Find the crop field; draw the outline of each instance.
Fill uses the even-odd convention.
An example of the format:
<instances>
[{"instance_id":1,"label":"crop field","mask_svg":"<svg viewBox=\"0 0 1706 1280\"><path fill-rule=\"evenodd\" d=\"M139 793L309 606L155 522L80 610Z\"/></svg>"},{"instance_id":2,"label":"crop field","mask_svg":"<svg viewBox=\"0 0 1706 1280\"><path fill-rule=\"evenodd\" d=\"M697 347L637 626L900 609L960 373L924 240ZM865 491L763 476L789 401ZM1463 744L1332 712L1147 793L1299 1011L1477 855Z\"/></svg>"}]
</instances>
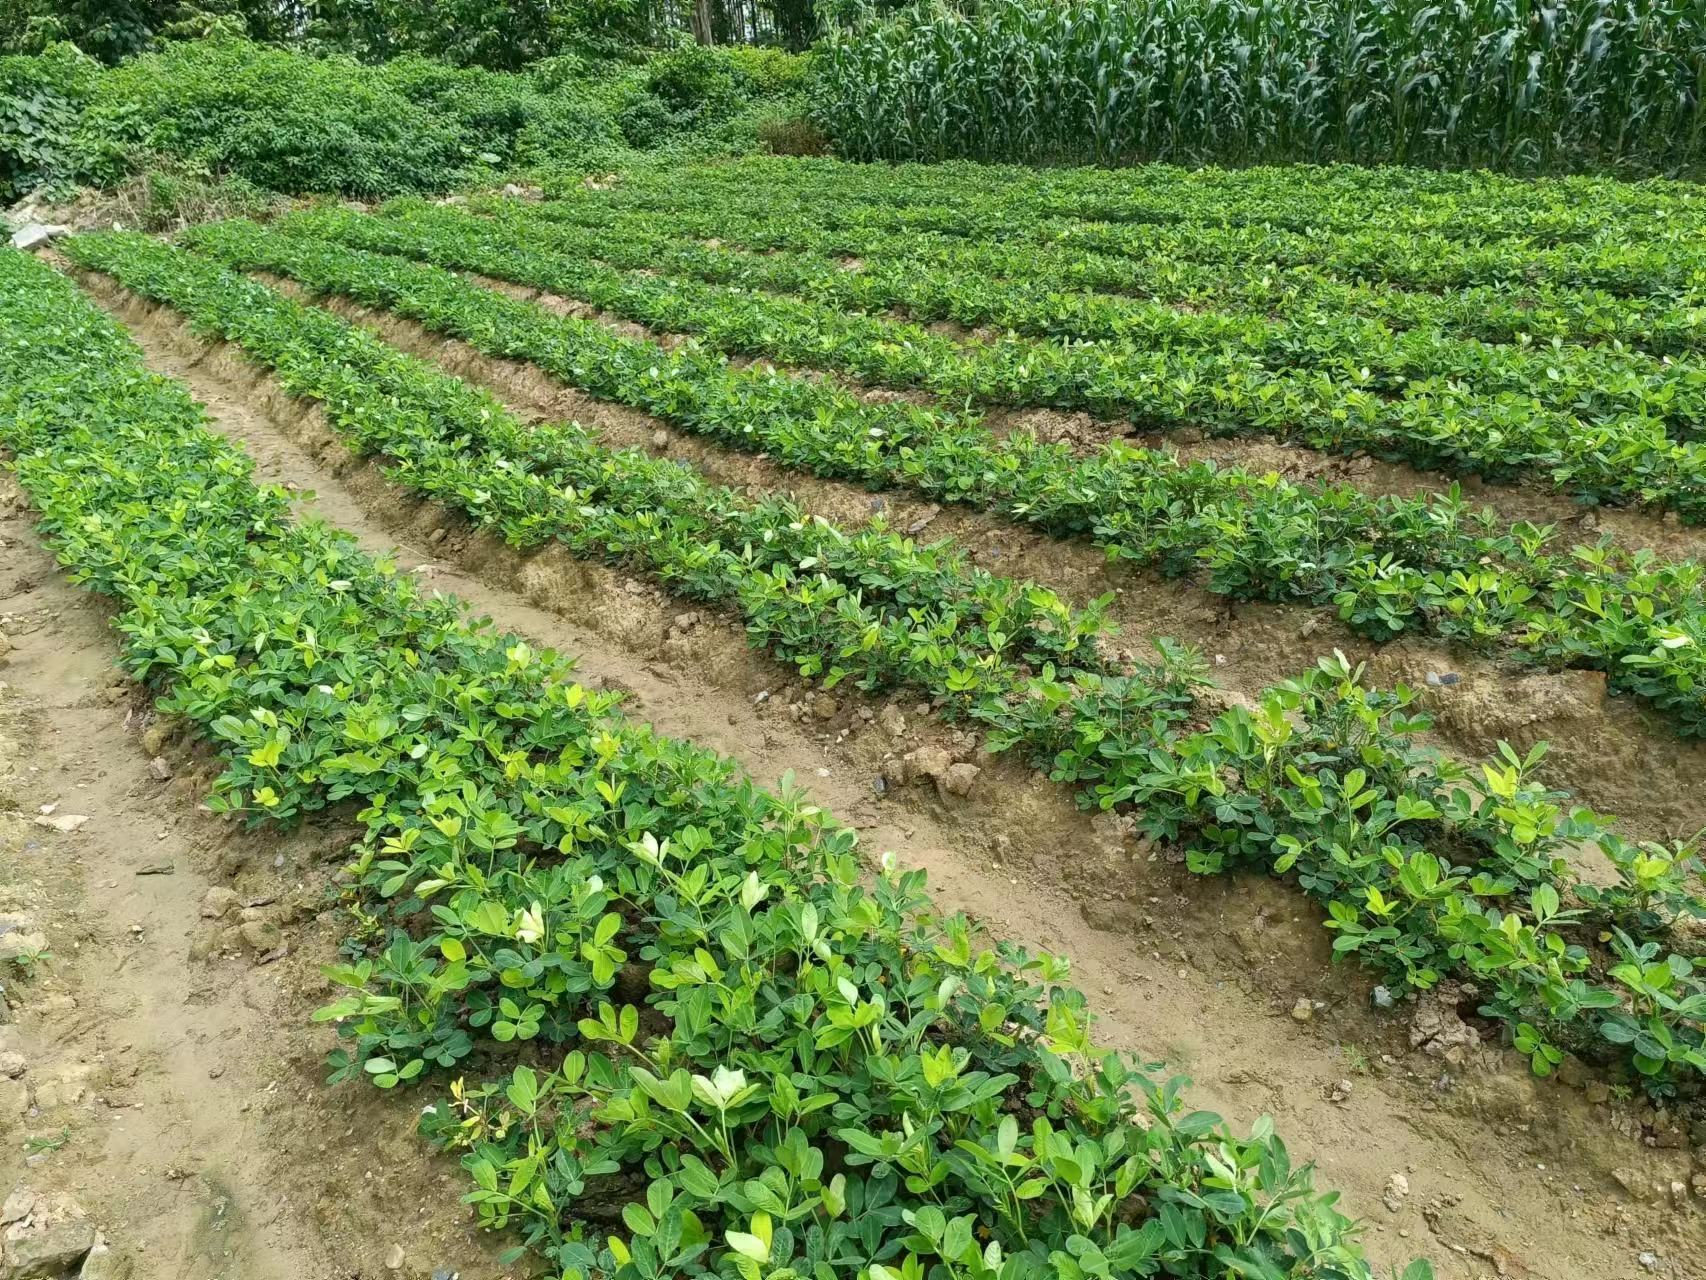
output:
<instances>
[{"instance_id":1,"label":"crop field","mask_svg":"<svg viewBox=\"0 0 1706 1280\"><path fill-rule=\"evenodd\" d=\"M417 1125L422 1221L468 1211L496 1248L428 1233L471 1276L1014 1280L1700 1275L1706 1177L1706 517L1706 203L1690 185L1330 168L1043 170L957 164L900 168L769 157L650 171L525 199L482 195L303 205L269 222L211 221L166 238L115 229L0 257L0 441L38 550L102 603L149 758L205 777L201 821L237 842L314 835L330 852L243 884L241 917L201 907L200 954L273 962L312 1031L312 1092ZM389 1239L344 1203L321 1210L363 1248ZM351 1120L327 1104L305 1130L325 1148Z\"/></svg>"}]
</instances>

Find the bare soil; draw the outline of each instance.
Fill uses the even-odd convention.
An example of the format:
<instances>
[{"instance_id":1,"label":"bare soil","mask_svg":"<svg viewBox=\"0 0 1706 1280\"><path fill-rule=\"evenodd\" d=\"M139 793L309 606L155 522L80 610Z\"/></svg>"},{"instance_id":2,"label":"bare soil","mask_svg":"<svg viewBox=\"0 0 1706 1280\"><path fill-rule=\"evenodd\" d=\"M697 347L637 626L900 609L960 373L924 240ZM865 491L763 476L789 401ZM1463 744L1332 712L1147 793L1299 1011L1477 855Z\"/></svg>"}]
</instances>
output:
<instances>
[{"instance_id":1,"label":"bare soil","mask_svg":"<svg viewBox=\"0 0 1706 1280\"><path fill-rule=\"evenodd\" d=\"M125 317L157 369L187 380L221 431L246 444L265 478L315 492L304 505L381 551L400 541L399 562L532 640L578 654L588 679L627 691L630 714L733 755L766 784L791 770L820 802L860 829L864 849L928 868L939 900L1003 936L1068 954L1102 1014L1101 1037L1194 1076L1193 1098L1243 1126L1263 1111L1370 1227L1370 1254L1384 1263L1427 1252L1445 1277L1702 1277L1701 1205L1687 1197L1692 1155L1670 1118L1615 1102L1576 1072L1574 1085L1534 1082L1507 1053L1470 1044L1450 1002L1377 1017L1354 970L1329 967L1319 922L1291 887L1259 878L1190 879L1169 850L1137 844L1115 823L1078 814L1056 787L989 761L967 797L940 794L927 778L906 785L906 753L931 745L974 759L971 746L912 706L841 698L827 716L775 665L749 651L727 618L685 612L642 583L551 551L523 558L399 492L337 445L315 411L292 401L233 350L195 338L177 318L97 285L96 294ZM92 789L75 801L92 822L0 864L22 880L79 865L60 888L67 918L90 920L89 965L51 966L42 986L13 991L28 1049L50 1064L56 1046L151 1045L127 1078L145 1107L125 1117L130 1145L89 1171L76 1153L109 1142L116 1118L91 1106L71 1143L28 1176L69 1183L118 1244L144 1239L136 1276L378 1276L399 1243L411 1276L445 1265L473 1278L495 1274L490 1244L469 1239L450 1167L414 1144L411 1101L318 1085L318 1061L330 1038L305 1020L325 991L315 965L329 954L338 924L319 896L345 838L335 825L287 839L245 835L192 809L199 788L192 759L166 785L152 779L145 714L109 689L112 648L98 605L79 605L14 515L7 516L0 607L23 618L7 678L39 712L18 758L79 761ZM182 1220L173 1228L159 1170L212 1169L241 1212L214 1254L244 1259L224 1272L174 1257L165 1239L200 1238ZM202 922L196 910L208 883L231 883L285 932L289 955L235 954L226 922ZM160 828L177 856L172 877L135 877ZM1393 1211L1381 1203L1395 1173L1409 1180ZM15 802L28 814L39 792L25 786ZM53 1003L47 983L61 983L73 1004Z\"/></svg>"}]
</instances>

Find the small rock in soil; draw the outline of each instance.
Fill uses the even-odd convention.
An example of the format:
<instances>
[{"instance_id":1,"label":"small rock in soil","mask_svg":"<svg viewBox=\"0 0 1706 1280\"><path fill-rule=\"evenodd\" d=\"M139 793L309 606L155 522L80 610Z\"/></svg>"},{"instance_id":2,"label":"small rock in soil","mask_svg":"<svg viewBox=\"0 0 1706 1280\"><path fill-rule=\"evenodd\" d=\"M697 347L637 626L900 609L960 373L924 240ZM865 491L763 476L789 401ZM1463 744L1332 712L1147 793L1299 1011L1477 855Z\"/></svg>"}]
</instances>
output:
<instances>
[{"instance_id":1,"label":"small rock in soil","mask_svg":"<svg viewBox=\"0 0 1706 1280\"><path fill-rule=\"evenodd\" d=\"M1299 997L1290 1012L1293 1019L1302 1022L1310 1021L1314 1015L1314 1009L1312 1001L1307 997Z\"/></svg>"},{"instance_id":2,"label":"small rock in soil","mask_svg":"<svg viewBox=\"0 0 1706 1280\"><path fill-rule=\"evenodd\" d=\"M1459 987L1448 985L1432 989L1421 996L1410 1029L1410 1044L1425 1053L1442 1058L1453 1065L1462 1065L1480 1042L1479 1032L1462 1020L1455 1007L1464 994Z\"/></svg>"},{"instance_id":3,"label":"small rock in soil","mask_svg":"<svg viewBox=\"0 0 1706 1280\"><path fill-rule=\"evenodd\" d=\"M834 697L828 694L820 693L813 698L812 705L813 716L820 721L827 721L834 718L839 710L839 703Z\"/></svg>"},{"instance_id":4,"label":"small rock in soil","mask_svg":"<svg viewBox=\"0 0 1706 1280\"><path fill-rule=\"evenodd\" d=\"M908 525L907 530L908 535L917 535L938 517L941 507L932 505L925 513Z\"/></svg>"},{"instance_id":5,"label":"small rock in soil","mask_svg":"<svg viewBox=\"0 0 1706 1280\"><path fill-rule=\"evenodd\" d=\"M109 1247L98 1235L96 1242L87 1256L78 1275L78 1280L122 1280L130 1274L129 1268L124 1258Z\"/></svg>"},{"instance_id":6,"label":"small rock in soil","mask_svg":"<svg viewBox=\"0 0 1706 1280\"><path fill-rule=\"evenodd\" d=\"M29 251L46 245L57 237L69 234L70 228L64 225L31 222L15 231L12 236L12 244L15 249Z\"/></svg>"},{"instance_id":7,"label":"small rock in soil","mask_svg":"<svg viewBox=\"0 0 1706 1280\"><path fill-rule=\"evenodd\" d=\"M139 876L168 876L175 873L175 864L171 862L161 862L159 863L151 863L137 869L135 874Z\"/></svg>"},{"instance_id":8,"label":"small rock in soil","mask_svg":"<svg viewBox=\"0 0 1706 1280\"><path fill-rule=\"evenodd\" d=\"M1325 1096L1329 1102L1341 1104L1349 1100L1352 1094L1354 1086L1352 1081L1348 1079L1342 1079L1328 1086Z\"/></svg>"},{"instance_id":9,"label":"small rock in soil","mask_svg":"<svg viewBox=\"0 0 1706 1280\"><path fill-rule=\"evenodd\" d=\"M35 1090L35 1105L40 1112L48 1112L63 1106L74 1106L83 1102L89 1093L89 1082L94 1073L94 1067L87 1063L69 1063L60 1067L44 1081L38 1083Z\"/></svg>"},{"instance_id":10,"label":"small rock in soil","mask_svg":"<svg viewBox=\"0 0 1706 1280\"><path fill-rule=\"evenodd\" d=\"M1395 1005L1395 999L1393 994L1385 985L1377 985L1372 990L1371 999L1374 1006L1381 1009L1390 1009Z\"/></svg>"},{"instance_id":11,"label":"small rock in soil","mask_svg":"<svg viewBox=\"0 0 1706 1280\"><path fill-rule=\"evenodd\" d=\"M1393 1173L1388 1179L1382 1194L1382 1200L1389 1212L1396 1213L1400 1211L1404 1199L1408 1196L1410 1189L1406 1176L1400 1173Z\"/></svg>"},{"instance_id":12,"label":"small rock in soil","mask_svg":"<svg viewBox=\"0 0 1706 1280\"><path fill-rule=\"evenodd\" d=\"M1648 1271L1656 1270L1659 1263L1657 1255L1649 1251L1644 1251L1637 1255L1637 1263Z\"/></svg>"},{"instance_id":13,"label":"small rock in soil","mask_svg":"<svg viewBox=\"0 0 1706 1280\"><path fill-rule=\"evenodd\" d=\"M924 746L904 754L900 763L900 777L903 782L912 782L924 779L930 779L940 784L946 777L952 761L947 751L936 746Z\"/></svg>"},{"instance_id":14,"label":"small rock in soil","mask_svg":"<svg viewBox=\"0 0 1706 1280\"><path fill-rule=\"evenodd\" d=\"M387 1255L385 1264L387 1268L394 1271L399 1270L403 1267L405 1260L405 1250L401 1243L392 1245Z\"/></svg>"},{"instance_id":15,"label":"small rock in soil","mask_svg":"<svg viewBox=\"0 0 1706 1280\"><path fill-rule=\"evenodd\" d=\"M270 920L253 920L241 924L238 931L244 945L250 950L260 955L265 955L280 946L283 940L281 930L277 923Z\"/></svg>"},{"instance_id":16,"label":"small rock in soil","mask_svg":"<svg viewBox=\"0 0 1706 1280\"><path fill-rule=\"evenodd\" d=\"M74 832L91 819L86 815L47 813L35 818L36 825L64 833Z\"/></svg>"},{"instance_id":17,"label":"small rock in soil","mask_svg":"<svg viewBox=\"0 0 1706 1280\"><path fill-rule=\"evenodd\" d=\"M156 779L162 781L169 781L173 776L173 771L170 765L163 756L157 755L150 760L149 768L151 775Z\"/></svg>"},{"instance_id":18,"label":"small rock in soil","mask_svg":"<svg viewBox=\"0 0 1706 1280\"><path fill-rule=\"evenodd\" d=\"M14 1079L23 1075L27 1069L27 1061L22 1054L12 1051L0 1052L0 1076L9 1079Z\"/></svg>"}]
</instances>

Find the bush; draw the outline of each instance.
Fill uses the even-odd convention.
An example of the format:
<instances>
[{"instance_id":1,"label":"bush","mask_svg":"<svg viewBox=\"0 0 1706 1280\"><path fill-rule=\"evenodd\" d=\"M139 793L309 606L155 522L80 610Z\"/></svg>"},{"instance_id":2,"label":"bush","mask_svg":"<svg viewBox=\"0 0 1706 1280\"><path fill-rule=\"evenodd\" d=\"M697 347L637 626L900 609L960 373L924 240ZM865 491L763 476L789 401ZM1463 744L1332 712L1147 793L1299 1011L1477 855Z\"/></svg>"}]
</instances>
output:
<instances>
[{"instance_id":1,"label":"bush","mask_svg":"<svg viewBox=\"0 0 1706 1280\"><path fill-rule=\"evenodd\" d=\"M758 141L770 154L794 156L820 156L828 153L829 145L827 137L808 119L796 116L781 119L771 118L762 123L758 130Z\"/></svg>"},{"instance_id":2,"label":"bush","mask_svg":"<svg viewBox=\"0 0 1706 1280\"><path fill-rule=\"evenodd\" d=\"M452 184L463 163L462 136L456 126L385 85L384 77L343 58L316 59L236 40L174 45L128 62L102 76L79 129L80 140L96 161L91 176L105 186L125 176L141 154L158 153L188 162L215 175L235 175L269 190L373 195L438 190Z\"/></svg>"},{"instance_id":3,"label":"bush","mask_svg":"<svg viewBox=\"0 0 1706 1280\"><path fill-rule=\"evenodd\" d=\"M741 98L741 85L732 62L724 51L695 45L662 55L647 65L645 76L645 91L658 99L672 112L700 119L724 117L732 111Z\"/></svg>"},{"instance_id":4,"label":"bush","mask_svg":"<svg viewBox=\"0 0 1706 1280\"><path fill-rule=\"evenodd\" d=\"M526 170L607 167L618 162L623 146L623 136L613 112L603 103L585 97L563 94L549 98L516 136L513 157L515 165Z\"/></svg>"},{"instance_id":5,"label":"bush","mask_svg":"<svg viewBox=\"0 0 1706 1280\"><path fill-rule=\"evenodd\" d=\"M58 44L39 56L0 56L0 199L9 202L42 186L71 185L79 167L73 143L76 121L99 72L98 64L69 45Z\"/></svg>"},{"instance_id":6,"label":"bush","mask_svg":"<svg viewBox=\"0 0 1706 1280\"><path fill-rule=\"evenodd\" d=\"M107 70L65 44L42 56L0 58L0 197L11 198L46 182L111 187L154 168L165 174L165 189L189 177L215 185L236 179L259 190L368 196L441 191L500 174L567 175L619 167L657 150L676 160L756 150L760 128L797 112L803 59L771 50L680 49L639 64L563 54L520 74L458 66L414 55L370 67L341 56L316 57L235 38L179 43Z\"/></svg>"},{"instance_id":7,"label":"bush","mask_svg":"<svg viewBox=\"0 0 1706 1280\"><path fill-rule=\"evenodd\" d=\"M725 57L752 95L763 97L773 97L800 92L804 89L810 70L810 55L791 54L775 47L734 46L726 49Z\"/></svg>"}]
</instances>

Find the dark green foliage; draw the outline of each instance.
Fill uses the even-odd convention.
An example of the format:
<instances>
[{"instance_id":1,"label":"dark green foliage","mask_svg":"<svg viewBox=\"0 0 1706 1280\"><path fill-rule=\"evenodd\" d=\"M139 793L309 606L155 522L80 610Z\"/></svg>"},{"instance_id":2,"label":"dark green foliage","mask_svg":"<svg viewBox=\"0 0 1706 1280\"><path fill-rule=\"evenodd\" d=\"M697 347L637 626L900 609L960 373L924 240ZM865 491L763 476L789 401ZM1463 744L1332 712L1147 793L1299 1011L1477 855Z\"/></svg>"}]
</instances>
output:
<instances>
[{"instance_id":1,"label":"dark green foliage","mask_svg":"<svg viewBox=\"0 0 1706 1280\"><path fill-rule=\"evenodd\" d=\"M514 1228L564 1275L759 1277L759 1262L834 1280L922 1275L933 1258L971 1280L1117 1275L1370 1277L1354 1229L1293 1162L1265 1117L1246 1139L1184 1104L1181 1087L1093 1044L1089 1006L1056 957L978 950L968 921L938 913L918 872L862 875L854 836L787 786L770 795L717 755L623 721L613 695L585 690L565 657L492 631L321 525L292 526L283 492L254 486L247 458L207 430L184 388L149 373L124 335L41 263L0 252L0 429L47 538L76 580L114 599L126 670L162 692L162 708L212 741L226 764L211 805L273 823L347 801L364 830L350 868L351 960L327 971L348 993L318 1015L340 1025L333 1079L364 1078L387 1090L453 1073L452 1098L426 1107L422 1132L461 1156L483 1224ZM341 419L429 454L456 449L462 411L502 418L496 404L254 286L227 277L216 310L248 293L253 347L290 363L299 393L327 397ZM139 251L138 271L166 292L206 270L145 242L105 240L92 253ZM585 1231L584 1209L621 1204L621 1228Z\"/></svg>"},{"instance_id":2,"label":"dark green foliage","mask_svg":"<svg viewBox=\"0 0 1706 1280\"><path fill-rule=\"evenodd\" d=\"M469 141L454 121L416 106L377 76L344 59L315 59L241 41L211 41L167 46L164 51L132 60L102 75L78 132L88 150L100 157L87 176L103 186L119 181L137 158L159 153L195 164L214 174L233 174L269 190L374 195L441 189L464 164Z\"/></svg>"},{"instance_id":3,"label":"dark green foliage","mask_svg":"<svg viewBox=\"0 0 1706 1280\"><path fill-rule=\"evenodd\" d=\"M173 43L107 70L63 44L40 56L0 58L0 197L12 197L46 183L111 186L148 169L196 177L214 184L231 179L268 191L372 196L439 191L501 175L575 175L632 161L636 150L706 155L755 150L760 123L800 112L801 60L775 51L683 50L642 63L594 61L566 54L514 74L411 56L370 68L343 56L313 57L235 38Z\"/></svg>"},{"instance_id":4,"label":"dark green foliage","mask_svg":"<svg viewBox=\"0 0 1706 1280\"><path fill-rule=\"evenodd\" d=\"M69 45L59 43L38 57L16 56L0 57L0 201L8 202L43 185L53 186L71 182L79 168L73 140L77 118L98 77L98 65Z\"/></svg>"},{"instance_id":5,"label":"dark green foliage","mask_svg":"<svg viewBox=\"0 0 1706 1280\"><path fill-rule=\"evenodd\" d=\"M637 93L623 106L619 119L624 138L636 149L651 150L694 135L705 135L734 116L753 99L772 97L797 90L803 74L801 60L776 51L726 50L696 45L661 55L647 64Z\"/></svg>"},{"instance_id":6,"label":"dark green foliage","mask_svg":"<svg viewBox=\"0 0 1706 1280\"><path fill-rule=\"evenodd\" d=\"M1261 0L1251 5L1192 0L982 0L974 6L931 4L833 33L821 54L817 117L843 154L858 159L978 159L1122 164L1155 159L1192 162L1336 161L1487 167L1517 171L1696 172L1706 160L1706 9L1684 0L1571 0L1544 6L1509 0L1440 5L1423 0Z\"/></svg>"},{"instance_id":7,"label":"dark green foliage","mask_svg":"<svg viewBox=\"0 0 1706 1280\"><path fill-rule=\"evenodd\" d=\"M207 38L213 36L244 36L263 41L282 41L300 36L311 0L10 0L0 8L0 52L38 53L62 40L109 64L158 46L163 41Z\"/></svg>"},{"instance_id":8,"label":"dark green foliage","mask_svg":"<svg viewBox=\"0 0 1706 1280\"><path fill-rule=\"evenodd\" d=\"M378 62L408 54L444 59L459 65L515 71L557 50L552 30L555 5L549 0L341 0L315 0L309 37L327 46L343 50L367 62Z\"/></svg>"}]
</instances>

